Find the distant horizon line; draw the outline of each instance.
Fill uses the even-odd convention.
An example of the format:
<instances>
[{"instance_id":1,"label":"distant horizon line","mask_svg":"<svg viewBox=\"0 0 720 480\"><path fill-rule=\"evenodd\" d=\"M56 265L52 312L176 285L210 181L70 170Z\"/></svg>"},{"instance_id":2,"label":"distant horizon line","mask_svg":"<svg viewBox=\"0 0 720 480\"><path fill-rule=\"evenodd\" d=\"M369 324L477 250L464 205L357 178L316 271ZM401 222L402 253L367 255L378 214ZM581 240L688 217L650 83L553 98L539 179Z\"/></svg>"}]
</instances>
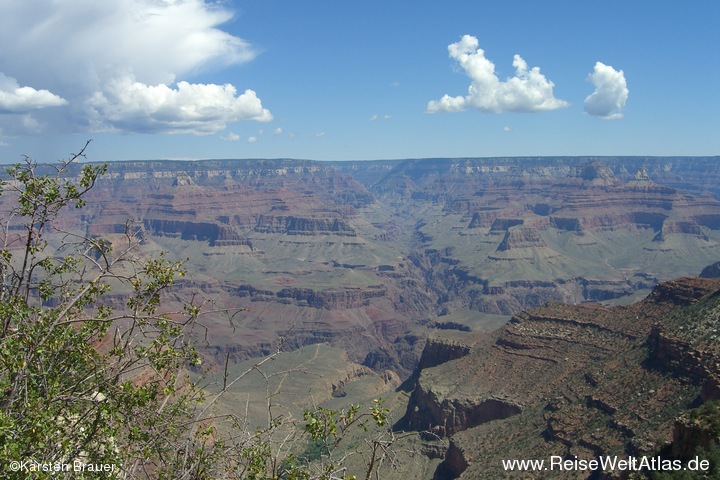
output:
<instances>
[{"instance_id":1,"label":"distant horizon line","mask_svg":"<svg viewBox=\"0 0 720 480\"><path fill-rule=\"evenodd\" d=\"M190 163L212 161L293 161L323 163L381 162L415 161L438 160L472 160L531 159L609 159L632 158L657 159L686 158L711 159L716 158L720 159L720 154L708 155L672 155L667 155L511 155L438 157L434 156L418 157L386 158L331 160L291 157L234 157L214 158L210 157L204 158L165 158L141 159L91 160L83 163L98 163L107 162L111 163L122 162L186 162Z\"/></svg>"},{"instance_id":2,"label":"distant horizon line","mask_svg":"<svg viewBox=\"0 0 720 480\"><path fill-rule=\"evenodd\" d=\"M470 157L466 156L452 157L419 157L336 160L323 160L307 158L278 157L212 158L170 158L136 159L96 160L77 158L77 164L99 164L106 163L110 164L133 163L185 163L190 164L208 162L299 162L335 164L350 163L382 163L438 161L487 161L510 160L584 159L589 161L593 160L632 159L658 160L677 159L702 159L711 160L716 159L720 160L720 154L716 155L552 155L482 156ZM0 163L0 167L10 167L22 162ZM37 162L38 165L53 165L63 160L58 160L54 162Z\"/></svg>"}]
</instances>

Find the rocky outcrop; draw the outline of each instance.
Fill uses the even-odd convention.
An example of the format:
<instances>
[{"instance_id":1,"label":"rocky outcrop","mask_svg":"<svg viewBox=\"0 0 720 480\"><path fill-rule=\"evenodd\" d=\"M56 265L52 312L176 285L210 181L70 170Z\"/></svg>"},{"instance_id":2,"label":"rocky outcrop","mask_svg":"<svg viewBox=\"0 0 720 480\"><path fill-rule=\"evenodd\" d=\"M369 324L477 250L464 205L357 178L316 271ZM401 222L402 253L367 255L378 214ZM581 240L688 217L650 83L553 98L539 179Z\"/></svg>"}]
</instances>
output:
<instances>
[{"instance_id":1,"label":"rocky outcrop","mask_svg":"<svg viewBox=\"0 0 720 480\"><path fill-rule=\"evenodd\" d=\"M386 292L382 286L377 285L366 288L347 288L339 290L324 290L318 291L310 289L294 288L287 288L277 292L276 296L280 299L292 299L299 305L325 309L329 310L355 308L368 305L371 299L385 296Z\"/></svg>"},{"instance_id":2,"label":"rocky outcrop","mask_svg":"<svg viewBox=\"0 0 720 480\"><path fill-rule=\"evenodd\" d=\"M467 398L447 397L440 391L434 390L420 382L413 391L408 404L408 411L398 427L404 429L426 432L430 437L434 436L445 437L460 431L495 420L503 419L519 414L522 410L521 406L515 402L508 399L491 397L479 398Z\"/></svg>"},{"instance_id":3,"label":"rocky outcrop","mask_svg":"<svg viewBox=\"0 0 720 480\"><path fill-rule=\"evenodd\" d=\"M653 288L651 294L647 297L647 301L657 303L668 303L679 306L688 306L694 304L699 300L715 291L715 283L691 278L681 278L683 279L673 280L659 284Z\"/></svg>"},{"instance_id":4,"label":"rocky outcrop","mask_svg":"<svg viewBox=\"0 0 720 480\"><path fill-rule=\"evenodd\" d=\"M534 227L517 226L519 227L510 228L506 231L505 236L500 244L497 248L498 252L508 251L512 249L545 247L546 245L544 240L538 231Z\"/></svg>"},{"instance_id":5,"label":"rocky outcrop","mask_svg":"<svg viewBox=\"0 0 720 480\"><path fill-rule=\"evenodd\" d=\"M230 226L214 223L159 219L146 219L144 222L144 227L151 235L179 238L183 240L208 242L210 246L252 246L251 242L245 238Z\"/></svg>"},{"instance_id":6,"label":"rocky outcrop","mask_svg":"<svg viewBox=\"0 0 720 480\"><path fill-rule=\"evenodd\" d=\"M671 338L665 335L662 326L654 326L648 338L649 356L648 361L655 367L676 375L688 377L698 382L703 382L714 374L720 373L715 367L714 355L696 350L685 341L675 338Z\"/></svg>"},{"instance_id":7,"label":"rocky outcrop","mask_svg":"<svg viewBox=\"0 0 720 480\"><path fill-rule=\"evenodd\" d=\"M661 228L652 241L665 241L668 237L668 235L675 234L680 234L691 235L706 241L711 241L707 234L703 231L702 227L693 221L687 220L689 221L663 221Z\"/></svg>"},{"instance_id":8,"label":"rocky outcrop","mask_svg":"<svg viewBox=\"0 0 720 480\"><path fill-rule=\"evenodd\" d=\"M424 369L433 367L465 356L469 354L471 349L470 345L456 340L432 338L429 338L426 342L418 364L418 369Z\"/></svg>"},{"instance_id":9,"label":"rocky outcrop","mask_svg":"<svg viewBox=\"0 0 720 480\"><path fill-rule=\"evenodd\" d=\"M364 366L360 365L345 374L345 376L334 381L331 385L333 397L339 397L344 396L346 385L355 380L364 376L376 374L372 370Z\"/></svg>"},{"instance_id":10,"label":"rocky outcrop","mask_svg":"<svg viewBox=\"0 0 720 480\"><path fill-rule=\"evenodd\" d=\"M449 445L444 460L439 466L433 479L439 480L459 477L469 466L468 460L466 459L464 450L458 443L450 439Z\"/></svg>"},{"instance_id":11,"label":"rocky outcrop","mask_svg":"<svg viewBox=\"0 0 720 480\"><path fill-rule=\"evenodd\" d=\"M553 216L549 218L550 224L555 229L563 231L568 231L577 232L581 231L581 226L580 219L571 217L561 217Z\"/></svg>"},{"instance_id":12,"label":"rocky outcrop","mask_svg":"<svg viewBox=\"0 0 720 480\"><path fill-rule=\"evenodd\" d=\"M608 308L598 305L572 306L553 304L516 315L498 334L493 343L479 343L466 355L450 362L422 370L402 426L428 430L437 435L451 434L450 445L438 478L498 478L499 459L521 457L524 451L515 450L520 442L537 456L554 454L589 459L602 455L651 455L658 443L673 441L673 453L684 456L709 436L697 430L697 423L675 421L676 414L698 399L702 401L719 398L718 343L711 341L720 309L720 283L716 280L685 278L659 285L645 301L629 307ZM466 428L458 427L460 421L475 422L496 416L495 421ZM532 430L536 421L545 423L542 432ZM471 403L484 412L469 415ZM444 377L455 371L454 385ZM705 313L701 322L694 316L700 311Z\"/></svg>"},{"instance_id":13,"label":"rocky outcrop","mask_svg":"<svg viewBox=\"0 0 720 480\"><path fill-rule=\"evenodd\" d=\"M261 215L258 220L254 230L261 233L282 233L290 235L333 235L354 237L358 235L353 228L342 219L334 218L312 218L289 216L279 216Z\"/></svg>"},{"instance_id":14,"label":"rocky outcrop","mask_svg":"<svg viewBox=\"0 0 720 480\"><path fill-rule=\"evenodd\" d=\"M705 267L704 267L699 276L702 278L720 278L720 261L719 261Z\"/></svg>"},{"instance_id":15,"label":"rocky outcrop","mask_svg":"<svg viewBox=\"0 0 720 480\"><path fill-rule=\"evenodd\" d=\"M617 182L617 181L613 172L609 167L597 161L595 161L572 168L567 177L580 179L593 185L611 185Z\"/></svg>"},{"instance_id":16,"label":"rocky outcrop","mask_svg":"<svg viewBox=\"0 0 720 480\"><path fill-rule=\"evenodd\" d=\"M491 232L499 231L503 232L507 230L511 227L522 225L525 221L522 219L498 218L496 218L493 222L490 229Z\"/></svg>"},{"instance_id":17,"label":"rocky outcrop","mask_svg":"<svg viewBox=\"0 0 720 480\"><path fill-rule=\"evenodd\" d=\"M704 401L720 399L720 351L717 347L720 336L720 328L717 323L720 307L715 306L720 302L720 291L707 285L714 286L717 279L700 280L688 278L660 285L655 288L649 299L656 303L665 303L689 307L700 303L699 313L693 315L692 322L667 321L654 325L648 337L647 343L649 351L648 364L660 370L679 376L685 377L702 384L700 398Z\"/></svg>"},{"instance_id":18,"label":"rocky outcrop","mask_svg":"<svg viewBox=\"0 0 720 480\"><path fill-rule=\"evenodd\" d=\"M217 225L217 235L210 241L210 245L219 247L222 246L248 246L252 249L253 248L252 243L233 228L226 225Z\"/></svg>"},{"instance_id":19,"label":"rocky outcrop","mask_svg":"<svg viewBox=\"0 0 720 480\"><path fill-rule=\"evenodd\" d=\"M620 280L596 280L580 279L579 282L582 286L583 290L583 296L587 301L598 302L619 298L632 294L639 286L626 281Z\"/></svg>"},{"instance_id":20,"label":"rocky outcrop","mask_svg":"<svg viewBox=\"0 0 720 480\"><path fill-rule=\"evenodd\" d=\"M679 415L674 424L672 442L672 453L674 457L687 460L698 454L698 449L702 448L705 452L709 452L712 447L716 447L720 442L718 436L717 413L717 405L708 407L704 406Z\"/></svg>"},{"instance_id":21,"label":"rocky outcrop","mask_svg":"<svg viewBox=\"0 0 720 480\"><path fill-rule=\"evenodd\" d=\"M357 308L368 305L371 299L383 297L387 294L384 287L380 285L371 286L364 288L354 288L319 290L315 290L307 288L287 288L277 291L258 289L250 285L242 285L237 289L236 294L241 297L249 296L256 301L270 301L291 302L298 306L310 307L329 310L337 310Z\"/></svg>"},{"instance_id":22,"label":"rocky outcrop","mask_svg":"<svg viewBox=\"0 0 720 480\"><path fill-rule=\"evenodd\" d=\"M470 424L477 425L494 419L516 414L520 407L512 403L496 398L467 398L461 399L445 396L442 390L427 389L423 387L422 371L462 358L471 352L471 344L447 338L429 338L425 344L416 370L410 380L413 392L410 398L405 416L395 425L395 429L407 429L424 431L429 437L446 437L457 431L467 428Z\"/></svg>"}]
</instances>

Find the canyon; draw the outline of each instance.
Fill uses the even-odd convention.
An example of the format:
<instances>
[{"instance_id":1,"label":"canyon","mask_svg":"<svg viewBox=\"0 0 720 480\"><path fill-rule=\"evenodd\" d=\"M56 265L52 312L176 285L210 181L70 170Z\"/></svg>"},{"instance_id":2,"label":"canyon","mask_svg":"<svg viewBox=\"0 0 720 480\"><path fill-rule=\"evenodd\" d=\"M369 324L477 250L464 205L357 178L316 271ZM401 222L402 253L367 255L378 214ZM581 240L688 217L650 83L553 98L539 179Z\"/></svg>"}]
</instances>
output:
<instances>
[{"instance_id":1,"label":"canyon","mask_svg":"<svg viewBox=\"0 0 720 480\"><path fill-rule=\"evenodd\" d=\"M379 370L392 370L406 379L417 365L425 336L439 328L478 332L494 330L522 310L555 301L578 305L586 302L631 303L648 294L657 283L685 275L695 275L720 257L720 168L717 157L542 157L396 160L333 162L298 160L233 160L112 162L89 196L87 206L62 219L62 228L74 228L91 237L121 238L128 232L142 239L143 254L152 255L164 250L170 257L185 260L188 274L177 288L186 292L197 291L221 307L245 310L230 322L221 317L208 319L207 361L214 362L227 357L237 361L270 352L281 336L287 349L324 341L347 352L352 360Z\"/></svg>"},{"instance_id":2,"label":"canyon","mask_svg":"<svg viewBox=\"0 0 720 480\"><path fill-rule=\"evenodd\" d=\"M398 414L395 429L417 433L427 461L421 476L429 478L498 478L501 458L590 458L616 454L653 455L663 445L682 456L698 445L687 439L708 436L682 413L709 400L720 400L718 332L720 231L720 157L537 157L316 162L301 159L113 162L90 193L85 208L66 213L56 224L59 240L70 231L120 244L129 236L139 240L138 256L160 255L183 261L188 273L169 292L170 307L193 297L210 306L200 347L206 369L215 373L279 349L290 352L316 347L315 358L334 358L319 396L334 397L360 379L375 393L391 388ZM109 301L122 306L122 291ZM4 195L0 208L10 208Z\"/></svg>"}]
</instances>

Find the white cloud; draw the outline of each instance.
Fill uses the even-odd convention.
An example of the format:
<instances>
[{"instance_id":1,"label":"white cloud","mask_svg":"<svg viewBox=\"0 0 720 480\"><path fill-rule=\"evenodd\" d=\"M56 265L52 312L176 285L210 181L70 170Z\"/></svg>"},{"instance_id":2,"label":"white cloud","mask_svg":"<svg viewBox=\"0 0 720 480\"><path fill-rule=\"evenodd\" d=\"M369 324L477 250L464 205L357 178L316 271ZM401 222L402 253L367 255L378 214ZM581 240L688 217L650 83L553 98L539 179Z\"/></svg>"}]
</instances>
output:
<instances>
[{"instance_id":1,"label":"white cloud","mask_svg":"<svg viewBox=\"0 0 720 480\"><path fill-rule=\"evenodd\" d=\"M613 67L606 65L601 62L596 62L593 72L588 76L588 80L592 82L595 87L594 92L585 99L585 113L605 119L618 119L623 117L622 111L625 106L629 94L623 70L616 71Z\"/></svg>"},{"instance_id":2,"label":"white cloud","mask_svg":"<svg viewBox=\"0 0 720 480\"><path fill-rule=\"evenodd\" d=\"M503 131L506 132L511 132L512 130L512 128L508 126L504 126L506 127L503 127Z\"/></svg>"},{"instance_id":3,"label":"white cloud","mask_svg":"<svg viewBox=\"0 0 720 480\"><path fill-rule=\"evenodd\" d=\"M47 115L59 128L71 123L76 130L91 128L139 131L187 132L201 134L217 131L222 123L245 119L267 121L270 112L259 106L260 101L251 89L238 96L227 106L219 104L237 87L180 81L205 71L252 60L256 53L249 43L220 29L234 15L225 2L198 0L131 0L75 1L35 0L31 2L16 2L1 0L0 5L0 44L4 45L0 59L0 71L13 76L22 84L35 85L34 79L43 79L43 88L68 101L70 118ZM136 104L141 99L154 101L149 107Z\"/></svg>"},{"instance_id":4,"label":"white cloud","mask_svg":"<svg viewBox=\"0 0 720 480\"><path fill-rule=\"evenodd\" d=\"M382 115L375 114L370 117L370 121L374 122L380 120L389 120L393 117L392 116L388 114Z\"/></svg>"},{"instance_id":5,"label":"white cloud","mask_svg":"<svg viewBox=\"0 0 720 480\"><path fill-rule=\"evenodd\" d=\"M448 46L449 57L456 60L471 80L467 95L452 97L446 94L441 99L430 101L427 107L427 113L462 111L469 107L484 111L497 113L506 111L519 112L537 112L568 107L568 102L555 98L553 92L554 84L543 75L538 67L528 68L527 63L518 55L514 56L513 65L516 70L516 75L504 81L500 80L495 72L495 65L485 57L485 51L479 48L477 38L465 34L461 40Z\"/></svg>"},{"instance_id":6,"label":"white cloud","mask_svg":"<svg viewBox=\"0 0 720 480\"><path fill-rule=\"evenodd\" d=\"M247 142L250 143L256 143L257 141L257 137L253 136L249 136Z\"/></svg>"},{"instance_id":7,"label":"white cloud","mask_svg":"<svg viewBox=\"0 0 720 480\"><path fill-rule=\"evenodd\" d=\"M223 140L233 142L239 141L241 138L238 134L231 132L226 135L227 136L222 137Z\"/></svg>"},{"instance_id":8,"label":"white cloud","mask_svg":"<svg viewBox=\"0 0 720 480\"><path fill-rule=\"evenodd\" d=\"M280 127L278 127L274 130L273 135L277 136L282 134L283 133L283 129Z\"/></svg>"},{"instance_id":9,"label":"white cloud","mask_svg":"<svg viewBox=\"0 0 720 480\"><path fill-rule=\"evenodd\" d=\"M149 86L136 81L130 76L112 82L101 92L96 92L88 102L93 112L94 126L95 130L114 130L147 133L181 133L210 134L224 129L228 122L247 119L262 121L272 121L272 114L263 107L255 92L249 89L236 97L236 89L232 85L194 84L179 81L176 90L163 84Z\"/></svg>"},{"instance_id":10,"label":"white cloud","mask_svg":"<svg viewBox=\"0 0 720 480\"><path fill-rule=\"evenodd\" d=\"M38 90L28 86L20 87L15 79L0 73L0 113L22 113L38 109L66 105L67 100L44 89Z\"/></svg>"}]
</instances>

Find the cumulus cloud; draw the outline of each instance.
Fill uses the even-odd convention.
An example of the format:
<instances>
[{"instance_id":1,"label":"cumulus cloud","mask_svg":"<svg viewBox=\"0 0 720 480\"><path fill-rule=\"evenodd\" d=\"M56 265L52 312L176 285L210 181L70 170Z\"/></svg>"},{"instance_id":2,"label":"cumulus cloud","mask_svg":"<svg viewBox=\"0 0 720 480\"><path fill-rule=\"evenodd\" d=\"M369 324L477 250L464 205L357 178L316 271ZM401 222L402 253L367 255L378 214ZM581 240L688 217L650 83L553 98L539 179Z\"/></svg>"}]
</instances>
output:
<instances>
[{"instance_id":1,"label":"cumulus cloud","mask_svg":"<svg viewBox=\"0 0 720 480\"><path fill-rule=\"evenodd\" d=\"M471 81L467 96L450 96L446 94L438 100L433 100L428 103L426 113L451 112L463 111L467 108L474 108L487 112L536 112L563 108L569 105L566 101L555 98L553 93L554 83L546 78L540 71L539 67L528 68L527 63L518 55L514 56L513 65L516 71L516 75L502 82L496 74L494 63L485 57L485 51L479 48L477 38L465 34L461 40L448 46L449 56L458 62Z\"/></svg>"},{"instance_id":2,"label":"cumulus cloud","mask_svg":"<svg viewBox=\"0 0 720 480\"><path fill-rule=\"evenodd\" d=\"M88 103L94 112L95 130L115 130L145 133L184 133L209 134L222 130L228 122L246 119L262 121L270 121L272 117L271 113L263 107L255 92L250 89L236 96L237 91L232 85L194 84L180 81L175 89L161 83L152 87L136 81L131 77L126 77L110 83L104 91L95 93Z\"/></svg>"},{"instance_id":3,"label":"cumulus cloud","mask_svg":"<svg viewBox=\"0 0 720 480\"><path fill-rule=\"evenodd\" d=\"M20 87L15 79L0 73L0 113L22 113L37 109L60 106L68 104L67 100L44 89L38 90L28 86Z\"/></svg>"},{"instance_id":4,"label":"cumulus cloud","mask_svg":"<svg viewBox=\"0 0 720 480\"><path fill-rule=\"evenodd\" d=\"M260 106L260 100L252 89L236 96L235 86L187 82L187 77L252 60L257 54L248 42L220 29L233 15L226 3L201 0L118 0L58 2L54 0L36 0L32 2L0 1L0 44L4 45L0 59L0 70L24 84L33 85L32 79L42 79L46 92L68 102L70 118L51 118L59 122L72 123L76 129L87 128L104 130L181 132L203 134L217 131L221 124L244 119L267 121L270 113ZM151 101L149 105L138 105L141 100Z\"/></svg>"},{"instance_id":5,"label":"cumulus cloud","mask_svg":"<svg viewBox=\"0 0 720 480\"><path fill-rule=\"evenodd\" d=\"M623 117L622 111L625 106L629 93L623 71L621 70L617 71L611 66L606 65L601 62L596 62L593 72L588 76L588 80L592 82L595 87L594 92L585 99L585 113L605 119L618 119Z\"/></svg>"}]
</instances>

